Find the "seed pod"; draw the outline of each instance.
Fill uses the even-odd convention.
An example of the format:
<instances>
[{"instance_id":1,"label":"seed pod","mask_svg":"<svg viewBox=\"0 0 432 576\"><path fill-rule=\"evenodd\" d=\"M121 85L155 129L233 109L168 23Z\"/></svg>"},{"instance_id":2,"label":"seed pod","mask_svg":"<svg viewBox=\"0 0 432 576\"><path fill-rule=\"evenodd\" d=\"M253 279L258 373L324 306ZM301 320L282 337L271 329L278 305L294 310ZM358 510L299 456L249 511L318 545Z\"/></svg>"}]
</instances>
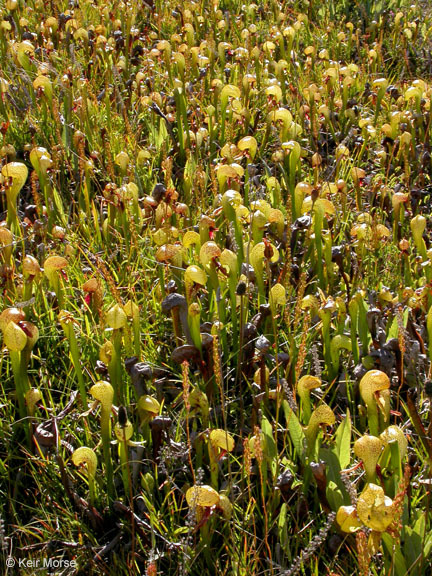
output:
<instances>
[{"instance_id":1,"label":"seed pod","mask_svg":"<svg viewBox=\"0 0 432 576\"><path fill-rule=\"evenodd\" d=\"M121 405L118 409L118 422L120 426L120 427L124 428L127 424L128 422L127 411L125 407L126 406Z\"/></svg>"},{"instance_id":2,"label":"seed pod","mask_svg":"<svg viewBox=\"0 0 432 576\"><path fill-rule=\"evenodd\" d=\"M322 163L322 156L318 153L314 153L311 158L311 164L313 168L318 168Z\"/></svg>"}]
</instances>

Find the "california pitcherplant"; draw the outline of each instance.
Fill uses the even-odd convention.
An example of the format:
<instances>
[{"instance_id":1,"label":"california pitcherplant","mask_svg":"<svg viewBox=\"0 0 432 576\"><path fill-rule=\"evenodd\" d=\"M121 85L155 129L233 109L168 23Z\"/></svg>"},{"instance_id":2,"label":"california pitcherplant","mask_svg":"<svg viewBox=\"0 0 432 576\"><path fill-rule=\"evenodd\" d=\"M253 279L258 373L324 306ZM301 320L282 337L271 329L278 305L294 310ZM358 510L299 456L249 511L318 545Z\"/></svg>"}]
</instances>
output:
<instances>
[{"instance_id":1,"label":"california pitcherplant","mask_svg":"<svg viewBox=\"0 0 432 576\"><path fill-rule=\"evenodd\" d=\"M17 211L17 203L18 195L26 182L28 175L28 169L25 164L18 162L11 162L2 167L1 173L7 201L7 226L17 233L19 232L19 223Z\"/></svg>"},{"instance_id":2,"label":"california pitcherplant","mask_svg":"<svg viewBox=\"0 0 432 576\"><path fill-rule=\"evenodd\" d=\"M370 431L373 436L378 436L382 428L388 425L390 413L390 405L389 401L390 393L390 382L388 376L380 370L369 370L363 377L360 383L360 393L367 409L368 422ZM383 425L380 424L380 414L382 417Z\"/></svg>"},{"instance_id":3,"label":"california pitcherplant","mask_svg":"<svg viewBox=\"0 0 432 576\"><path fill-rule=\"evenodd\" d=\"M93 450L84 446L77 448L72 455L72 461L76 466L80 467L85 465L87 472L89 488L89 495L90 503L93 504L95 503L95 479L97 468L97 456Z\"/></svg>"},{"instance_id":4,"label":"california pitcherplant","mask_svg":"<svg viewBox=\"0 0 432 576\"><path fill-rule=\"evenodd\" d=\"M422 576L430 563L430 397L432 321L430 216L432 83L429 62L432 17L426 3L393 0L387 3L331 2L172 2L125 0L115 3L4 1L0 7L0 269L2 350L0 356L0 440L1 546L14 544L11 555L31 554L41 561L48 541L50 553L79 562L76 570L111 574L256 574L379 573ZM91 454L84 460L86 484L72 464L90 446L103 456L98 470Z\"/></svg>"},{"instance_id":5,"label":"california pitcherplant","mask_svg":"<svg viewBox=\"0 0 432 576\"><path fill-rule=\"evenodd\" d=\"M114 390L110 383L103 381L99 381L90 388L90 393L94 398L96 404L100 404L101 409L100 416L100 426L101 432L102 448L105 466L105 470L107 475L107 484L108 498L112 499L114 495L113 470L110 445L111 439L111 413L114 396Z\"/></svg>"}]
</instances>

